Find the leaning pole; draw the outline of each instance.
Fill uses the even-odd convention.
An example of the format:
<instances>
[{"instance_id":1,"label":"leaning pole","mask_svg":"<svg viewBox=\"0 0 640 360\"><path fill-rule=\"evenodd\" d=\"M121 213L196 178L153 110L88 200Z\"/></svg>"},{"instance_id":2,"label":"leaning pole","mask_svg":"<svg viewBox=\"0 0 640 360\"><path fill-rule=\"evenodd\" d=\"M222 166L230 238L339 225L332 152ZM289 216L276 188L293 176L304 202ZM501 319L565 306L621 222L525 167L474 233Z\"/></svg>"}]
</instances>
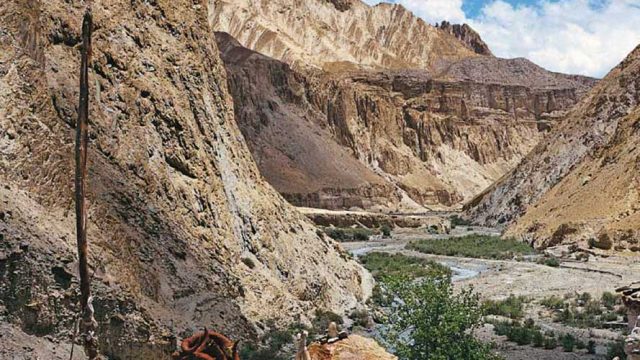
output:
<instances>
[{"instance_id":1,"label":"leaning pole","mask_svg":"<svg viewBox=\"0 0 640 360\"><path fill-rule=\"evenodd\" d=\"M82 317L80 329L82 334L82 339L86 354L91 359L98 358L97 323L94 318L91 293L91 281L88 268L87 243L87 216L85 196L86 190L88 131L89 103L89 87L88 70L91 54L92 13L88 8L84 16L82 26L81 68L80 75L80 92L78 112L78 120L76 126L76 136L75 159L76 165L75 184L76 223L81 299L80 303Z\"/></svg>"}]
</instances>

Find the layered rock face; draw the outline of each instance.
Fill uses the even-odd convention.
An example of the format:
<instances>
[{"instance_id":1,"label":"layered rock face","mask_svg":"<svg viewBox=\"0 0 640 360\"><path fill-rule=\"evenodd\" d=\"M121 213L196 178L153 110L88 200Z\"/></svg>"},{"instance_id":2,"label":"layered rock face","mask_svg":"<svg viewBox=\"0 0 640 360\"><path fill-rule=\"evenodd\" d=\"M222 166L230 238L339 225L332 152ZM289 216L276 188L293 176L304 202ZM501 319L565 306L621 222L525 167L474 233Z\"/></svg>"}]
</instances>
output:
<instances>
[{"instance_id":1,"label":"layered rock face","mask_svg":"<svg viewBox=\"0 0 640 360\"><path fill-rule=\"evenodd\" d=\"M543 142L539 144L511 174L469 204L468 213L475 221L491 225L509 223L507 236L519 236L541 246L547 246L569 241L588 241L593 245L606 249L613 248L640 251L640 196L640 141L640 47L634 50L623 62L609 73L571 112L568 116Z\"/></svg>"},{"instance_id":2,"label":"layered rock face","mask_svg":"<svg viewBox=\"0 0 640 360\"><path fill-rule=\"evenodd\" d=\"M400 69L411 68L434 69L441 68L453 61L477 54L449 33L435 28L417 17L400 5L382 3L372 8L359 0L214 0L210 10L210 18L218 31L227 32L239 41L243 46L296 67L315 67L329 70L363 66L375 68Z\"/></svg>"},{"instance_id":3,"label":"layered rock face","mask_svg":"<svg viewBox=\"0 0 640 360\"><path fill-rule=\"evenodd\" d=\"M314 227L295 211L261 178L235 122L225 73L207 16L208 4L180 1L93 1L95 28L93 46L88 190L90 262L95 273L93 291L103 353L115 358L158 359L174 350L171 336L203 326L220 330L235 338L249 337L264 330L272 320L279 324L302 320L317 307L342 311L365 299L370 292L370 276L331 241L316 234ZM0 321L21 334L69 339L77 314L75 232L73 208L74 132L78 94L79 30L84 8L61 1L10 0L0 3L0 244Z\"/></svg>"},{"instance_id":4,"label":"layered rock face","mask_svg":"<svg viewBox=\"0 0 640 360\"><path fill-rule=\"evenodd\" d=\"M515 166L543 136L543 132L583 95L593 83L592 79L550 73L523 59L508 60L477 56L454 63L447 70L435 76L425 70L388 70L346 69L331 71L293 69L288 65L245 48L227 34L218 33L218 38L229 77L238 122L262 173L286 198L296 205L334 209L357 207L399 210L418 210L427 207L452 207L470 199Z\"/></svg>"}]
</instances>

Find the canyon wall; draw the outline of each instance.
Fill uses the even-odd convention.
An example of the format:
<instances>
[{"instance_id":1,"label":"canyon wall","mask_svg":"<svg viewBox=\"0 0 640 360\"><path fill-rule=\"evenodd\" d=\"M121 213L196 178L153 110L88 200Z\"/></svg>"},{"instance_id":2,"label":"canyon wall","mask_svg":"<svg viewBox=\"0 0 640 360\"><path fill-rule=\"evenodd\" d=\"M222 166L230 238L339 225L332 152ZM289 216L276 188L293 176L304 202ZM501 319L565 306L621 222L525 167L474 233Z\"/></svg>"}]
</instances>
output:
<instances>
[{"instance_id":1,"label":"canyon wall","mask_svg":"<svg viewBox=\"0 0 640 360\"><path fill-rule=\"evenodd\" d=\"M640 135L640 46L607 75L529 155L514 171L468 205L467 213L476 222L489 225L504 224L508 225L506 236L514 236L531 242L540 247L552 246L560 243L577 242L605 249L640 251L640 176Z\"/></svg>"},{"instance_id":2,"label":"canyon wall","mask_svg":"<svg viewBox=\"0 0 640 360\"><path fill-rule=\"evenodd\" d=\"M179 0L138 1L100 0L92 2L95 24L90 79L91 89L88 194L89 223L88 230L91 272L95 274L93 287L102 353L114 358L154 359L167 357L174 348L175 337L208 325L235 338L250 338L274 326L305 320L317 307L342 312L365 300L371 290L371 276L345 254L336 243L316 233L315 228L262 179L235 121L226 76L208 18L208 4ZM13 338L3 332L8 328L18 337L47 337L63 345L71 336L78 310L73 199L75 121L77 116L80 24L85 7L62 1L11 0L0 3L0 319L4 338ZM18 343L13 356L33 350ZM13 342L3 342L2 351Z\"/></svg>"},{"instance_id":3,"label":"canyon wall","mask_svg":"<svg viewBox=\"0 0 640 360\"><path fill-rule=\"evenodd\" d=\"M593 79L551 73L523 59L505 60L487 56L473 57L454 63L436 76L425 70L392 70L346 69L327 71L316 69L293 69L289 65L246 48L227 34L218 32L217 36L228 73L238 122L262 173L270 183L290 201L299 206L339 209L354 207L400 211L419 211L425 208L452 208L473 197L513 168L544 134L593 84Z\"/></svg>"}]
</instances>

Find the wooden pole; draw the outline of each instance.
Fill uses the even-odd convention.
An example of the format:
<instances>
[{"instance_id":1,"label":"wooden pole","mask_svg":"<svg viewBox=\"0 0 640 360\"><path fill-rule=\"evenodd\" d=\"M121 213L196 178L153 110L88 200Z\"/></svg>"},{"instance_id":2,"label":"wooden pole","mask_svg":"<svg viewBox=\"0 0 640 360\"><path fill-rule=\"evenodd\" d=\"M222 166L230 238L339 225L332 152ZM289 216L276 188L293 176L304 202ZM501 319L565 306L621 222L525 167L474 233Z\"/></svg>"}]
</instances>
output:
<instances>
[{"instance_id":1,"label":"wooden pole","mask_svg":"<svg viewBox=\"0 0 640 360\"><path fill-rule=\"evenodd\" d=\"M80 94L78 112L78 120L76 126L76 140L75 157L76 163L75 186L76 222L77 238L77 247L79 259L79 270L80 280L82 324L81 328L85 351L90 360L98 358L96 330L98 325L93 316L93 307L91 303L91 281L88 268L87 243L87 236L86 231L87 217L85 196L86 188L89 107L89 86L88 71L91 52L92 16L89 8L85 13L82 26L81 68L80 77Z\"/></svg>"}]
</instances>

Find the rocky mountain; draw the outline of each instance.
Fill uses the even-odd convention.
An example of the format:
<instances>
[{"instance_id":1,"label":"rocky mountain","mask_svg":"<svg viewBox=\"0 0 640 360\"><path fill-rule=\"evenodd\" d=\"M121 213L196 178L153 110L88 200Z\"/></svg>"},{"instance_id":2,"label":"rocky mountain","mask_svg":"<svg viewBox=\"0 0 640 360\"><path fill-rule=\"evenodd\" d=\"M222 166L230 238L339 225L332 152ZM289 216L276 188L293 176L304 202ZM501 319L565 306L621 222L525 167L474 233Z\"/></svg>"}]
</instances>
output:
<instances>
[{"instance_id":1,"label":"rocky mountain","mask_svg":"<svg viewBox=\"0 0 640 360\"><path fill-rule=\"evenodd\" d=\"M373 69L346 67L330 70L305 67L285 63L247 48L228 34L218 32L217 37L229 78L229 85L234 101L236 118L262 173L270 183L292 203L301 206L340 209L354 207L408 211L457 206L479 193L510 170L537 144L546 130L592 86L594 79L549 72L524 59L510 60L474 55L452 63L437 75L425 69ZM225 24L224 12L213 18ZM460 44L457 38L449 36L447 41Z\"/></svg>"},{"instance_id":2,"label":"rocky mountain","mask_svg":"<svg viewBox=\"0 0 640 360\"><path fill-rule=\"evenodd\" d=\"M412 68L433 69L441 68L452 61L476 55L475 51L446 31L441 31L423 21L400 5L384 3L371 7L359 0L213 0L209 15L217 30L228 33L246 47L296 67L311 67L330 70L363 66L371 68L400 69Z\"/></svg>"},{"instance_id":3,"label":"rocky mountain","mask_svg":"<svg viewBox=\"0 0 640 360\"><path fill-rule=\"evenodd\" d=\"M94 274L94 303L103 353L115 359L164 359L174 348L174 337L207 325L237 338L258 335L274 325L305 320L317 307L342 312L367 298L372 280L337 244L323 236L262 179L235 121L226 75L212 31L209 4L180 0L138 1L111 0L92 2L95 27L90 78L91 100L88 190L90 263ZM35 344L42 341L55 348L44 357L69 359L65 344L73 333L78 306L73 195L74 161L74 129L77 116L80 26L85 6L57 0L44 2L8 0L0 3L0 237L0 336L10 342L0 341L2 353L29 358L36 356ZM42 338L28 347L20 339Z\"/></svg>"},{"instance_id":4,"label":"rocky mountain","mask_svg":"<svg viewBox=\"0 0 640 360\"><path fill-rule=\"evenodd\" d=\"M588 241L591 245L607 249L612 247L640 251L637 241L640 231L640 46L619 65L610 72L568 115L524 160L514 171L468 205L468 214L475 221L489 225L508 224L506 236L515 236L527 239L542 247L570 241Z\"/></svg>"}]
</instances>

